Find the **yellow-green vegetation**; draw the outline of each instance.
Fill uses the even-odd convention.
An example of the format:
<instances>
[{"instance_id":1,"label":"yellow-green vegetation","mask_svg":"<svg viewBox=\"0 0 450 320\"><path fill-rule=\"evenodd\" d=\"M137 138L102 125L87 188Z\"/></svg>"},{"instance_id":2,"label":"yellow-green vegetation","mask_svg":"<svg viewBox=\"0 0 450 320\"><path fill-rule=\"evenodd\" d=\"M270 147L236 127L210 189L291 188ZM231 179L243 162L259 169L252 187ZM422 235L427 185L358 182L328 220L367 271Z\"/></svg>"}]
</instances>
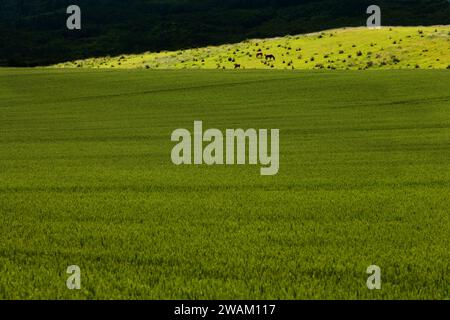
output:
<instances>
[{"instance_id":1,"label":"yellow-green vegetation","mask_svg":"<svg viewBox=\"0 0 450 320\"><path fill-rule=\"evenodd\" d=\"M256 39L234 44L168 52L146 53L135 55L123 55L115 57L103 57L58 64L57 67L118 68L175 69L191 68L210 69L323 69L388 69L411 68L438 69L450 68L450 26L434 26L430 27L385 27L373 30L366 28L345 28L304 35L290 36L268 39Z\"/></svg>"}]
</instances>

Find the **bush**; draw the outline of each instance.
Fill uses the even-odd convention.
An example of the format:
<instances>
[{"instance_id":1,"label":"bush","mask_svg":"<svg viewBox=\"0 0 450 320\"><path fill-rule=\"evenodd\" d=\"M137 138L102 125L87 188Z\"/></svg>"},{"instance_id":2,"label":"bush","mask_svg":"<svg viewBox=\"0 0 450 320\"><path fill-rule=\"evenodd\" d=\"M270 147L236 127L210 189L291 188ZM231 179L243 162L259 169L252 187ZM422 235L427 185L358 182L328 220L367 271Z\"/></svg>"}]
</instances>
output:
<instances>
[{"instance_id":1,"label":"bush","mask_svg":"<svg viewBox=\"0 0 450 320\"><path fill-rule=\"evenodd\" d=\"M392 61L396 64L400 62L400 59L395 56L393 56L392 59Z\"/></svg>"},{"instance_id":2,"label":"bush","mask_svg":"<svg viewBox=\"0 0 450 320\"><path fill-rule=\"evenodd\" d=\"M319 63L320 64L316 64L315 67L315 68L322 69L324 68L324 65Z\"/></svg>"}]
</instances>

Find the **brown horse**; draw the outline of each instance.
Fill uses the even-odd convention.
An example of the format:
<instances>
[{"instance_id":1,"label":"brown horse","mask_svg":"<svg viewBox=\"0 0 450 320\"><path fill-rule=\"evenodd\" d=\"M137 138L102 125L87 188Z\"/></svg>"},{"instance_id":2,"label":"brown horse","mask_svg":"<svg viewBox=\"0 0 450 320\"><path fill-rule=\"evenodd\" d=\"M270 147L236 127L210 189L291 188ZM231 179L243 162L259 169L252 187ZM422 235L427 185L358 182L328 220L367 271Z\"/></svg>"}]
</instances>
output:
<instances>
[{"instance_id":1,"label":"brown horse","mask_svg":"<svg viewBox=\"0 0 450 320\"><path fill-rule=\"evenodd\" d=\"M266 60L276 60L275 56L272 54L266 54L265 57Z\"/></svg>"}]
</instances>

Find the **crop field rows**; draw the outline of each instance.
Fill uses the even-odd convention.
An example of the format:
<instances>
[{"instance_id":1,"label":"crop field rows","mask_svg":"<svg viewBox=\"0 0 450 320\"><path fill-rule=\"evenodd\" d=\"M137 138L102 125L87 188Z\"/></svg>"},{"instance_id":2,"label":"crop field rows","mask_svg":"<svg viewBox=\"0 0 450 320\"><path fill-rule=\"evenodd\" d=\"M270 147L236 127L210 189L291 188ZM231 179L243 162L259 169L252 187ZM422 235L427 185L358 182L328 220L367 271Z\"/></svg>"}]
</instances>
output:
<instances>
[{"instance_id":1,"label":"crop field rows","mask_svg":"<svg viewBox=\"0 0 450 320\"><path fill-rule=\"evenodd\" d=\"M450 214L450 70L306 71L248 70L235 71L207 70L158 71L154 70L0 69L0 298L177 299L230 299L433 298L450 299ZM209 128L280 128L280 170L276 176L261 177L258 166L174 166L170 159L172 131L178 128L191 128L196 119ZM381 266L383 290L369 291L366 286L366 267L372 264ZM82 269L82 290L71 291L66 288L66 267L75 264Z\"/></svg>"}]
</instances>

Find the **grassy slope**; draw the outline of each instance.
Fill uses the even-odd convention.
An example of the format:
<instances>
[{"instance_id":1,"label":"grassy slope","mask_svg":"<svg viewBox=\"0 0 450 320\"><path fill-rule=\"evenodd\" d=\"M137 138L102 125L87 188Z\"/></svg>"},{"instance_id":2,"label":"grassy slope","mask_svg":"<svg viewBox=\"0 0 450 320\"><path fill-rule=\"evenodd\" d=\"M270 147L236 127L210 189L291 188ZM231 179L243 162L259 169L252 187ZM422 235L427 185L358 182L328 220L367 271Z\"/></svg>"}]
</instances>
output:
<instances>
[{"instance_id":1,"label":"grassy slope","mask_svg":"<svg viewBox=\"0 0 450 320\"><path fill-rule=\"evenodd\" d=\"M449 93L450 77L448 71L300 72L263 71L229 72L207 71L162 71L38 70L0 70L0 298L400 298L449 298L449 251L450 131ZM232 128L281 128L281 166L279 176L261 177L256 166L174 167L170 160L170 133L177 128L191 128L194 120L203 120L205 127ZM371 263L382 267L383 291L367 291L365 270ZM65 268L73 263L82 267L82 291L67 291Z\"/></svg>"},{"instance_id":2,"label":"grassy slope","mask_svg":"<svg viewBox=\"0 0 450 320\"><path fill-rule=\"evenodd\" d=\"M355 69L378 68L386 69L399 68L445 68L450 67L450 26L437 26L433 27L386 27L379 30L370 30L366 28L353 28L332 30L313 34L261 40L250 40L239 44L227 45L172 52L150 53L91 59L60 64L56 67L125 68L147 68L158 69L201 68L210 69L223 68L230 69L234 68L236 63L240 64L242 68L311 69L326 68L335 69ZM263 53L274 54L277 58L275 62L266 63L265 60L257 59L256 54L260 48Z\"/></svg>"}]
</instances>

